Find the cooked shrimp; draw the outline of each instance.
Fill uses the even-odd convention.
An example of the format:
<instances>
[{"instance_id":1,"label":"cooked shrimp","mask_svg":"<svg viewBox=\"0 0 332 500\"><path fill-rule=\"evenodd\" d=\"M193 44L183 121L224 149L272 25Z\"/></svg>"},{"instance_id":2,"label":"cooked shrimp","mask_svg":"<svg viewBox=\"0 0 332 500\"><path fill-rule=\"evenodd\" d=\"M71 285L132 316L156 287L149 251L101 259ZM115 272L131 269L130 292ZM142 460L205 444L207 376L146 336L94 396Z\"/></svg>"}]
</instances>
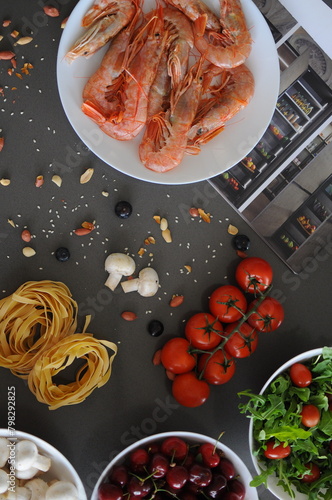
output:
<instances>
[{"instance_id":1,"label":"cooked shrimp","mask_svg":"<svg viewBox=\"0 0 332 500\"><path fill-rule=\"evenodd\" d=\"M136 13L129 25L116 36L104 56L100 66L94 74L90 77L83 90L83 98L84 102L81 109L88 115L90 110L93 105L101 111L104 115L110 114L114 106L107 98L108 90L110 86L118 83L124 70L125 58L128 57L128 47L133 35L134 29L141 10L137 9ZM134 51L131 51L131 58L135 55ZM135 49L139 49L138 43Z\"/></svg>"},{"instance_id":2,"label":"cooked shrimp","mask_svg":"<svg viewBox=\"0 0 332 500\"><path fill-rule=\"evenodd\" d=\"M207 14L207 27L208 29L217 31L220 30L220 25L219 21L217 17L207 6L202 0L165 0L165 3L177 8L185 14L190 20L194 21L203 14Z\"/></svg>"},{"instance_id":3,"label":"cooked shrimp","mask_svg":"<svg viewBox=\"0 0 332 500\"><path fill-rule=\"evenodd\" d=\"M243 64L251 52L252 40L249 32L247 28L245 17L242 9L240 0L220 0L220 23L222 27L222 32L214 31L205 32L208 29L206 13L195 20L194 25L194 29L195 45L199 52L204 55L207 60L217 66L225 68L232 68Z\"/></svg>"},{"instance_id":4,"label":"cooked shrimp","mask_svg":"<svg viewBox=\"0 0 332 500\"><path fill-rule=\"evenodd\" d=\"M95 2L90 10L86 14L83 19L82 25L88 28L86 32L79 38L68 52L65 57L70 62L81 56L90 56L102 47L119 33L123 28L129 24L140 7L142 0L95 0Z\"/></svg>"},{"instance_id":5,"label":"cooked shrimp","mask_svg":"<svg viewBox=\"0 0 332 500\"><path fill-rule=\"evenodd\" d=\"M168 73L168 53L165 49L161 56L157 71L156 76L150 89L149 93L148 102L147 119L148 119L161 111L166 111L169 103L169 98L171 87L171 79Z\"/></svg>"},{"instance_id":6,"label":"cooked shrimp","mask_svg":"<svg viewBox=\"0 0 332 500\"><path fill-rule=\"evenodd\" d=\"M121 94L121 113L117 116L105 116L98 108L91 111L90 117L94 120L107 135L119 140L128 140L132 139L139 133L146 123L147 118L148 96L150 88L155 78L160 58L165 47L168 34L163 29L162 9L158 9L158 11L148 23L147 26L148 33L143 46L140 51L136 54L131 63L125 70L127 75L123 82L121 89L116 88Z\"/></svg>"},{"instance_id":7,"label":"cooked shrimp","mask_svg":"<svg viewBox=\"0 0 332 500\"><path fill-rule=\"evenodd\" d=\"M186 151L187 141L187 135L196 112L202 89L202 65L200 60L189 72L186 78L180 84L178 88L172 90L171 107L166 113L160 113L154 116L147 124L144 136L139 148L139 152L140 158L145 167L156 172L165 172L174 168L180 164Z\"/></svg>"},{"instance_id":8,"label":"cooked shrimp","mask_svg":"<svg viewBox=\"0 0 332 500\"><path fill-rule=\"evenodd\" d=\"M199 146L208 142L223 130L226 122L234 116L249 103L254 93L254 79L252 73L244 64L230 70L226 70L222 73L223 82L221 90L219 89L209 98L202 101L199 107L191 128L188 134L189 141L189 145L197 147L197 152L199 152Z\"/></svg>"}]
</instances>

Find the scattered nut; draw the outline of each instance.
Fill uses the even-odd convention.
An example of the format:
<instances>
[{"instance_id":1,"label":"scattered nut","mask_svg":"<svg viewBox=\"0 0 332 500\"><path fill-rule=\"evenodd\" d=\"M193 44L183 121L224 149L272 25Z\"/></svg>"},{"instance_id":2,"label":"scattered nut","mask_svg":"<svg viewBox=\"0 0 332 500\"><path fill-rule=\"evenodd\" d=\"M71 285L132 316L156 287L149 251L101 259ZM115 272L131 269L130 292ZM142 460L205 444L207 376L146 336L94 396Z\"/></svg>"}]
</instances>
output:
<instances>
[{"instance_id":1,"label":"scattered nut","mask_svg":"<svg viewBox=\"0 0 332 500\"><path fill-rule=\"evenodd\" d=\"M16 226L13 220L11 219L7 219L7 221L11 226L15 228Z\"/></svg>"},{"instance_id":2,"label":"scattered nut","mask_svg":"<svg viewBox=\"0 0 332 500\"><path fill-rule=\"evenodd\" d=\"M188 271L186 272L191 273L192 271L192 267L189 265L185 265L184 268Z\"/></svg>"},{"instance_id":3,"label":"scattered nut","mask_svg":"<svg viewBox=\"0 0 332 500\"><path fill-rule=\"evenodd\" d=\"M4 137L0 137L0 151L3 149L4 145Z\"/></svg>"},{"instance_id":4,"label":"scattered nut","mask_svg":"<svg viewBox=\"0 0 332 500\"><path fill-rule=\"evenodd\" d=\"M184 296L182 295L173 295L173 296L169 303L170 307L176 307L180 306L183 302L184 300Z\"/></svg>"},{"instance_id":5,"label":"scattered nut","mask_svg":"<svg viewBox=\"0 0 332 500\"><path fill-rule=\"evenodd\" d=\"M14 45L25 45L29 43L33 40L33 38L28 36L24 36L26 37L22 37L16 41Z\"/></svg>"},{"instance_id":6,"label":"scattered nut","mask_svg":"<svg viewBox=\"0 0 332 500\"><path fill-rule=\"evenodd\" d=\"M137 252L139 256L143 256L146 251L146 248L145 250L142 246L138 251L139 252Z\"/></svg>"},{"instance_id":7,"label":"scattered nut","mask_svg":"<svg viewBox=\"0 0 332 500\"><path fill-rule=\"evenodd\" d=\"M234 235L238 234L238 228L231 224L229 224L227 230L229 234Z\"/></svg>"},{"instance_id":8,"label":"scattered nut","mask_svg":"<svg viewBox=\"0 0 332 500\"><path fill-rule=\"evenodd\" d=\"M154 237L152 236L150 236L144 240L144 243L147 245L151 244L155 244L155 242L156 242Z\"/></svg>"},{"instance_id":9,"label":"scattered nut","mask_svg":"<svg viewBox=\"0 0 332 500\"><path fill-rule=\"evenodd\" d=\"M58 175L53 175L52 180L58 187L61 187L62 181L61 177Z\"/></svg>"},{"instance_id":10,"label":"scattered nut","mask_svg":"<svg viewBox=\"0 0 332 500\"><path fill-rule=\"evenodd\" d=\"M66 17L66 18L62 20L61 25L60 27L62 28L60 29L64 29L67 23L68 19L68 17Z\"/></svg>"},{"instance_id":11,"label":"scattered nut","mask_svg":"<svg viewBox=\"0 0 332 500\"><path fill-rule=\"evenodd\" d=\"M18 38L16 37L20 34L19 33L17 30L13 30L10 34L10 36L14 37L12 38Z\"/></svg>"},{"instance_id":12,"label":"scattered nut","mask_svg":"<svg viewBox=\"0 0 332 500\"><path fill-rule=\"evenodd\" d=\"M30 242L31 240L31 234L29 230L26 229L22 231L21 236L22 240L26 242Z\"/></svg>"},{"instance_id":13,"label":"scattered nut","mask_svg":"<svg viewBox=\"0 0 332 500\"><path fill-rule=\"evenodd\" d=\"M189 214L193 217L199 217L199 211L196 207L192 207L191 209L190 207Z\"/></svg>"},{"instance_id":14,"label":"scattered nut","mask_svg":"<svg viewBox=\"0 0 332 500\"><path fill-rule=\"evenodd\" d=\"M160 224L161 220L160 216L156 216L158 215L154 216L153 215L153 219L159 224Z\"/></svg>"},{"instance_id":15,"label":"scattered nut","mask_svg":"<svg viewBox=\"0 0 332 500\"><path fill-rule=\"evenodd\" d=\"M11 181L9 180L11 179L1 178L0 180L0 184L3 186L9 186Z\"/></svg>"},{"instance_id":16,"label":"scattered nut","mask_svg":"<svg viewBox=\"0 0 332 500\"><path fill-rule=\"evenodd\" d=\"M89 182L93 175L94 171L94 169L93 168L89 168L81 175L80 179L80 183L82 184L86 184L85 183Z\"/></svg>"},{"instance_id":17,"label":"scattered nut","mask_svg":"<svg viewBox=\"0 0 332 500\"><path fill-rule=\"evenodd\" d=\"M83 228L79 228L73 231L76 235L81 236L83 236L89 234L92 230L93 229L85 228L81 227Z\"/></svg>"},{"instance_id":18,"label":"scattered nut","mask_svg":"<svg viewBox=\"0 0 332 500\"><path fill-rule=\"evenodd\" d=\"M127 311L125 311L121 313L121 317L125 320L128 321L132 321L136 319L137 317L137 315L133 312Z\"/></svg>"},{"instance_id":19,"label":"scattered nut","mask_svg":"<svg viewBox=\"0 0 332 500\"><path fill-rule=\"evenodd\" d=\"M35 184L36 187L41 187L44 183L44 177L41 175L40 175L36 177Z\"/></svg>"},{"instance_id":20,"label":"scattered nut","mask_svg":"<svg viewBox=\"0 0 332 500\"><path fill-rule=\"evenodd\" d=\"M172 242L172 238L170 230L168 228L162 231L162 235L165 241L168 243Z\"/></svg>"},{"instance_id":21,"label":"scattered nut","mask_svg":"<svg viewBox=\"0 0 332 500\"><path fill-rule=\"evenodd\" d=\"M44 13L50 17L58 17L60 14L58 9L54 7L46 5L46 6L43 7Z\"/></svg>"},{"instance_id":22,"label":"scattered nut","mask_svg":"<svg viewBox=\"0 0 332 500\"><path fill-rule=\"evenodd\" d=\"M88 222L89 221L85 221L81 224L82 228L85 228L91 230L91 231L95 229L95 227L94 223Z\"/></svg>"},{"instance_id":23,"label":"scattered nut","mask_svg":"<svg viewBox=\"0 0 332 500\"><path fill-rule=\"evenodd\" d=\"M161 231L163 231L167 229L168 227L168 222L166 218L162 218L160 221L160 227Z\"/></svg>"},{"instance_id":24,"label":"scattered nut","mask_svg":"<svg viewBox=\"0 0 332 500\"><path fill-rule=\"evenodd\" d=\"M0 60L9 60L15 57L15 53L11 51L0 51Z\"/></svg>"},{"instance_id":25,"label":"scattered nut","mask_svg":"<svg viewBox=\"0 0 332 500\"><path fill-rule=\"evenodd\" d=\"M3 21L2 25L3 27L7 27L11 24L11 20L7 19Z\"/></svg>"},{"instance_id":26,"label":"scattered nut","mask_svg":"<svg viewBox=\"0 0 332 500\"><path fill-rule=\"evenodd\" d=\"M108 197L109 196L109 192L105 191L102 191L102 195L105 197Z\"/></svg>"},{"instance_id":27,"label":"scattered nut","mask_svg":"<svg viewBox=\"0 0 332 500\"><path fill-rule=\"evenodd\" d=\"M36 252L33 248L29 247L24 247L22 250L23 255L26 257L31 257L35 255L36 253Z\"/></svg>"}]
</instances>

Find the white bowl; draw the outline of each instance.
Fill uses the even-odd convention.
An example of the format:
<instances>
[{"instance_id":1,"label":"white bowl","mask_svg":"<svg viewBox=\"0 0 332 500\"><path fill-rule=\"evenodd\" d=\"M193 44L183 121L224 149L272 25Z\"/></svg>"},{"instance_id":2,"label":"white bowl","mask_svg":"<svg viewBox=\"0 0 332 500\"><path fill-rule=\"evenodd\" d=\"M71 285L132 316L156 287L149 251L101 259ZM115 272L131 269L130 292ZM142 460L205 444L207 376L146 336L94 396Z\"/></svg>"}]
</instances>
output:
<instances>
[{"instance_id":1,"label":"white bowl","mask_svg":"<svg viewBox=\"0 0 332 500\"><path fill-rule=\"evenodd\" d=\"M203 147L201 153L196 156L186 155L181 164L174 169L164 173L159 173L146 169L139 159L138 148L143 136L143 132L132 141L118 141L101 132L98 125L81 112L83 88L88 79L98 68L107 47L104 47L90 58L81 57L69 64L64 57L84 30L81 26L82 17L93 2L92 0L79 0L67 22L60 41L57 60L57 81L60 98L67 118L83 143L102 160L119 171L134 178L158 184L177 185L193 183L211 178L230 168L246 156L258 142L266 130L274 112L279 90L279 66L277 50L269 26L252 0L242 0L242 5L253 42L251 53L246 62L255 79L255 92L250 104L226 124L224 131ZM219 15L219 0L205 0L206 4ZM154 0L144 0L143 5L144 13L157 6Z\"/></svg>"},{"instance_id":2,"label":"white bowl","mask_svg":"<svg viewBox=\"0 0 332 500\"><path fill-rule=\"evenodd\" d=\"M216 445L216 440L201 434L191 432L179 431L165 432L149 436L140 440L121 451L108 465L104 470L96 484L92 493L91 500L98 500L98 490L100 485L104 482L111 470L115 465L123 463L130 453L137 448L143 447L144 448L152 442L162 442L165 438L177 436L181 438L188 443L192 444L203 443L207 442ZM249 484L252 479L252 476L244 463L231 449L219 442L217 442L217 448L222 451L225 455L233 464L240 477L239 478L246 488L246 493L245 500L258 500L258 496L255 488L251 487Z\"/></svg>"},{"instance_id":3,"label":"white bowl","mask_svg":"<svg viewBox=\"0 0 332 500\"><path fill-rule=\"evenodd\" d=\"M51 458L51 467L49 471L42 473L39 477L48 481L55 479L72 482L76 486L78 493L78 500L87 500L87 496L82 482L78 474L74 468L64 455L61 454L58 450L48 443L41 439L35 436L25 432L14 430L10 433L8 429L0 429L0 437L4 437L16 443L21 440L25 439L31 441L36 444L41 454Z\"/></svg>"},{"instance_id":4,"label":"white bowl","mask_svg":"<svg viewBox=\"0 0 332 500\"><path fill-rule=\"evenodd\" d=\"M322 348L316 348L297 355L286 362L275 371L267 381L260 392L262 395L264 392L274 379L291 367L295 363L302 363L316 357L322 353ZM287 500L292 498L283 490L283 488L277 485L278 479L275 475L270 475L267 480L267 487L279 500ZM250 450L254 450L253 429L253 421L251 418L249 428L249 440ZM307 495L301 493L296 490L293 485L295 496L292 500L307 500ZM252 459L256 470L259 475L262 471L259 465L258 457L252 454Z\"/></svg>"}]
</instances>

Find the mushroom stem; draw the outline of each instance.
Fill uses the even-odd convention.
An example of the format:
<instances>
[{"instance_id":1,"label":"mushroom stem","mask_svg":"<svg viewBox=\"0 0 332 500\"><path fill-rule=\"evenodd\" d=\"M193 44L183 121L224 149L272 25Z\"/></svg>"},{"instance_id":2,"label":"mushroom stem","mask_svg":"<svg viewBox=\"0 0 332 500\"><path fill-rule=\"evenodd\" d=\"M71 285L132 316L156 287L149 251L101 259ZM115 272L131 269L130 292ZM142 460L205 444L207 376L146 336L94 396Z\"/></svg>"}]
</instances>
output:
<instances>
[{"instance_id":1,"label":"mushroom stem","mask_svg":"<svg viewBox=\"0 0 332 500\"><path fill-rule=\"evenodd\" d=\"M127 293L131 292L136 291L138 290L139 282L139 278L137 278L133 279L127 280L121 283L121 286L124 292Z\"/></svg>"},{"instance_id":2,"label":"mushroom stem","mask_svg":"<svg viewBox=\"0 0 332 500\"><path fill-rule=\"evenodd\" d=\"M117 286L119 283L122 277L122 274L114 273L114 272L110 274L105 283L105 285L113 291L114 291Z\"/></svg>"}]
</instances>

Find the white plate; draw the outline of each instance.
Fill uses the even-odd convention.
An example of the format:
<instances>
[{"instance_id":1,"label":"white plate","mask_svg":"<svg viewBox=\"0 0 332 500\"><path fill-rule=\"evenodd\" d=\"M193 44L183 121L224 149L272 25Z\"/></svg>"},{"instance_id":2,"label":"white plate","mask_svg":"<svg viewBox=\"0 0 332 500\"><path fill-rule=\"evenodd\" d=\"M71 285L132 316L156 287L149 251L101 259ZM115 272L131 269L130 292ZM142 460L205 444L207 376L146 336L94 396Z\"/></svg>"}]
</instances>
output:
<instances>
[{"instance_id":1,"label":"white plate","mask_svg":"<svg viewBox=\"0 0 332 500\"><path fill-rule=\"evenodd\" d=\"M322 353L322 348L317 348L300 354L294 357L285 363L274 372L265 384L259 394L263 394L264 392L274 379L287 370L295 363L302 363L315 358ZM282 487L277 485L278 479L275 475L268 476L267 485L269 490L280 500L307 500L307 495L301 493L296 490L293 485L295 496L293 499L284 491ZM253 433L253 421L251 418L249 428L249 440L250 450L254 450ZM257 457L252 454L252 459L257 473L260 474L261 470Z\"/></svg>"},{"instance_id":2,"label":"white plate","mask_svg":"<svg viewBox=\"0 0 332 500\"><path fill-rule=\"evenodd\" d=\"M0 437L5 437L14 443L24 439L31 441L36 444L40 453L50 458L51 458L51 467L49 471L37 477L39 477L48 481L55 479L72 482L76 486L78 493L78 500L87 500L86 493L82 482L78 474L74 468L64 455L61 454L58 450L48 443L41 439L31 434L16 430L9 431L8 429L0 429Z\"/></svg>"},{"instance_id":3,"label":"white plate","mask_svg":"<svg viewBox=\"0 0 332 500\"><path fill-rule=\"evenodd\" d=\"M83 16L92 3L92 0L80 0L69 17L60 42L57 61L57 77L59 93L64 110L73 128L85 145L107 164L132 177L154 183L171 185L186 184L205 180L218 175L238 163L258 142L266 130L274 111L279 91L279 68L278 57L274 41L269 28L259 10L251 0L242 0L243 8L253 41L252 51L246 63L255 77L255 93L248 106L228 122L224 131L204 147L198 156L186 156L180 165L173 170L163 173L156 173L145 168L139 160L138 148L143 132L132 141L124 142L115 140L102 133L97 125L81 112L83 88L87 80L96 70L106 49L104 48L88 59L81 57L70 64L63 58L83 32L80 24ZM218 14L219 0L205 0L206 4ZM145 0L143 10L148 11L156 7L155 0Z\"/></svg>"},{"instance_id":4,"label":"white plate","mask_svg":"<svg viewBox=\"0 0 332 500\"><path fill-rule=\"evenodd\" d=\"M98 500L98 490L101 483L104 482L114 465L123 463L130 453L135 449L139 447L144 447L153 442L161 441L171 436L176 436L185 440L186 442L194 444L207 442L216 445L216 440L210 437L197 433L182 431L171 431L149 436L131 445L118 454L109 464L104 470L96 484L91 497L91 500ZM245 500L259 500L256 488L251 487L249 484L252 479L249 471L244 463L230 448L219 442L217 442L217 448L224 452L225 456L232 462L239 476L239 480L243 483L246 489L246 493Z\"/></svg>"}]
</instances>

